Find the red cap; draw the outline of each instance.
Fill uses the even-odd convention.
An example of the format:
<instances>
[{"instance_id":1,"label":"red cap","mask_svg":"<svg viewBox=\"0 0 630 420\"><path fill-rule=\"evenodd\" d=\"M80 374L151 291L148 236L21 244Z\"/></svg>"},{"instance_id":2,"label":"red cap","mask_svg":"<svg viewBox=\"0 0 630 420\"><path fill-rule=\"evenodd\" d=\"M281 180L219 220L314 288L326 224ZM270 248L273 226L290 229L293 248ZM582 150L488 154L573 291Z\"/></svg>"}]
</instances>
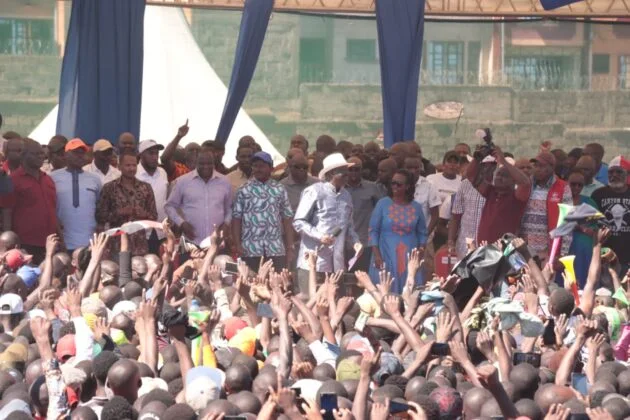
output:
<instances>
[{"instance_id":1,"label":"red cap","mask_svg":"<svg viewBox=\"0 0 630 420\"><path fill-rule=\"evenodd\" d=\"M68 357L75 357L76 353L75 334L69 334L64 336L57 342L56 349L56 354L57 358L61 361L65 361Z\"/></svg>"},{"instance_id":2,"label":"red cap","mask_svg":"<svg viewBox=\"0 0 630 420\"><path fill-rule=\"evenodd\" d=\"M4 258L6 264L9 269L13 271L17 271L22 266L29 263L32 259L32 255L27 255L23 254L20 250L16 249L11 249L6 253Z\"/></svg>"},{"instance_id":3,"label":"red cap","mask_svg":"<svg viewBox=\"0 0 630 420\"><path fill-rule=\"evenodd\" d=\"M67 152L78 149L82 149L87 152L89 149L87 145L80 139L78 138L74 138L67 143L65 147L65 151Z\"/></svg>"},{"instance_id":4,"label":"red cap","mask_svg":"<svg viewBox=\"0 0 630 420\"><path fill-rule=\"evenodd\" d=\"M229 340L239 331L244 328L248 326L247 322L237 317L233 317L228 319L224 323L224 333L225 337Z\"/></svg>"}]
</instances>

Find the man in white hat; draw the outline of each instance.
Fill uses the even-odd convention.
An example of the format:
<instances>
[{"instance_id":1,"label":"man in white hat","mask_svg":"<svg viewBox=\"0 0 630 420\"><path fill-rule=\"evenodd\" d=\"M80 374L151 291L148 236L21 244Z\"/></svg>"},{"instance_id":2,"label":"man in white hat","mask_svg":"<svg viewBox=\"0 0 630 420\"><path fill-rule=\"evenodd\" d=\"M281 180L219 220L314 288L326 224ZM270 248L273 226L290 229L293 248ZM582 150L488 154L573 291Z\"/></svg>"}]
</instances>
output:
<instances>
[{"instance_id":1,"label":"man in white hat","mask_svg":"<svg viewBox=\"0 0 630 420\"><path fill-rule=\"evenodd\" d=\"M323 167L318 176L322 182L311 185L304 190L295 213L293 225L297 232L301 234L301 242L298 257L298 283L302 293L308 294L308 265L305 255L308 251L318 251L316 266L317 272L332 272L345 269L344 256L344 245L347 241L353 244L354 251L358 254L362 251L362 246L358 235L354 228L352 215L353 211L352 197L345 187L347 179L348 167L353 166L339 153L334 153L324 158Z\"/></svg>"}]
</instances>

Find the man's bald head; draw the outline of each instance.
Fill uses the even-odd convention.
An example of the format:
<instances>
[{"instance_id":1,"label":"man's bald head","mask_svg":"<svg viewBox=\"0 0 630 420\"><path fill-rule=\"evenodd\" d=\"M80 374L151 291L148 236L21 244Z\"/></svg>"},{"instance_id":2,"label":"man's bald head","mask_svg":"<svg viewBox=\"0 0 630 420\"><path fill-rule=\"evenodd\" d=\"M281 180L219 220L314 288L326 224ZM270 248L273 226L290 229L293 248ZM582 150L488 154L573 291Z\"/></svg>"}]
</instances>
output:
<instances>
[{"instance_id":1,"label":"man's bald head","mask_svg":"<svg viewBox=\"0 0 630 420\"><path fill-rule=\"evenodd\" d=\"M300 156L305 157L305 154L302 149L296 148L291 148L287 153L287 160L288 162L292 162L294 158Z\"/></svg>"},{"instance_id":2,"label":"man's bald head","mask_svg":"<svg viewBox=\"0 0 630 420\"><path fill-rule=\"evenodd\" d=\"M395 171L397 167L397 164L395 160L391 158L388 158L381 161L378 165L378 181L383 184L388 185L392 178Z\"/></svg>"},{"instance_id":3,"label":"man's bald head","mask_svg":"<svg viewBox=\"0 0 630 420\"><path fill-rule=\"evenodd\" d=\"M136 145L136 140L135 136L131 133L127 132L123 132L119 137L118 142L118 148L119 152L127 150L135 151Z\"/></svg>"},{"instance_id":4,"label":"man's bald head","mask_svg":"<svg viewBox=\"0 0 630 420\"><path fill-rule=\"evenodd\" d=\"M538 389L534 399L536 403L541 409L543 413L547 413L552 404L561 404L575 397L575 395L570 388L553 384L548 384Z\"/></svg>"},{"instance_id":5,"label":"man's bald head","mask_svg":"<svg viewBox=\"0 0 630 420\"><path fill-rule=\"evenodd\" d=\"M12 249L19 248L21 244L19 237L15 232L11 231L5 231L0 234L0 252L4 252Z\"/></svg>"},{"instance_id":6,"label":"man's bald head","mask_svg":"<svg viewBox=\"0 0 630 420\"><path fill-rule=\"evenodd\" d=\"M42 359L36 359L28 365L25 371L25 380L29 388L36 379L44 374L42 363Z\"/></svg>"},{"instance_id":7,"label":"man's bald head","mask_svg":"<svg viewBox=\"0 0 630 420\"><path fill-rule=\"evenodd\" d=\"M482 407L488 400L492 398L492 394L484 388L473 388L467 392L464 396L463 401L463 408L466 418L476 418L480 416Z\"/></svg>"},{"instance_id":8,"label":"man's bald head","mask_svg":"<svg viewBox=\"0 0 630 420\"><path fill-rule=\"evenodd\" d=\"M236 393L243 391L250 391L252 386L252 378L248 369L246 366L232 364L225 372L225 387L227 392L231 394Z\"/></svg>"},{"instance_id":9,"label":"man's bald head","mask_svg":"<svg viewBox=\"0 0 630 420\"><path fill-rule=\"evenodd\" d=\"M107 376L108 387L113 391L114 395L121 396L131 403L135 402L138 396L137 392L140 385L140 373L138 365L134 361L126 359L121 359L112 365Z\"/></svg>"},{"instance_id":10,"label":"man's bald head","mask_svg":"<svg viewBox=\"0 0 630 420\"><path fill-rule=\"evenodd\" d=\"M578 170L584 174L586 184L591 184L595 175L596 175L597 163L593 157L589 155L584 155L579 158L574 169Z\"/></svg>"},{"instance_id":11,"label":"man's bald head","mask_svg":"<svg viewBox=\"0 0 630 420\"><path fill-rule=\"evenodd\" d=\"M113 309L114 305L122 300L123 296L121 289L117 286L113 285L109 285L104 287L99 294L99 298L110 310Z\"/></svg>"}]
</instances>

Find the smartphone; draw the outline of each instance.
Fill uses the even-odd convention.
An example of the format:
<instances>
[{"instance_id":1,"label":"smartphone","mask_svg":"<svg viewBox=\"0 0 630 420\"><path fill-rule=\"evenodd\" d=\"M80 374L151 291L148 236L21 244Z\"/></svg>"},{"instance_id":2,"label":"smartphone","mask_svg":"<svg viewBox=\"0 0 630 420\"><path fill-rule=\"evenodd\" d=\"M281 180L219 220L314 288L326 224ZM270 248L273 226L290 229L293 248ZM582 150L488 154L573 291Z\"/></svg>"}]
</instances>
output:
<instances>
[{"instance_id":1,"label":"smartphone","mask_svg":"<svg viewBox=\"0 0 630 420\"><path fill-rule=\"evenodd\" d=\"M578 414L570 414L568 418L568 420L588 420L591 418L585 413L580 413Z\"/></svg>"},{"instance_id":2,"label":"smartphone","mask_svg":"<svg viewBox=\"0 0 630 420\"><path fill-rule=\"evenodd\" d=\"M226 273L234 274L238 274L238 266L236 263L226 262L225 265L225 269Z\"/></svg>"},{"instance_id":3,"label":"smartphone","mask_svg":"<svg viewBox=\"0 0 630 420\"><path fill-rule=\"evenodd\" d=\"M408 404L394 401L390 401L389 414L405 413L409 410L414 408Z\"/></svg>"},{"instance_id":4,"label":"smartphone","mask_svg":"<svg viewBox=\"0 0 630 420\"><path fill-rule=\"evenodd\" d=\"M555 320L552 318L550 318L547 324L543 333L543 344L546 345L552 345L556 344L555 329Z\"/></svg>"},{"instance_id":5,"label":"smartphone","mask_svg":"<svg viewBox=\"0 0 630 420\"><path fill-rule=\"evenodd\" d=\"M447 343L441 343L435 342L434 344L433 342L431 349L431 353L432 355L441 356L445 356L449 354L449 348Z\"/></svg>"},{"instance_id":6,"label":"smartphone","mask_svg":"<svg viewBox=\"0 0 630 420\"><path fill-rule=\"evenodd\" d=\"M571 384L572 388L576 389L580 394L584 396L588 395L588 382L587 378L585 374L577 373L571 373Z\"/></svg>"},{"instance_id":7,"label":"smartphone","mask_svg":"<svg viewBox=\"0 0 630 420\"><path fill-rule=\"evenodd\" d=\"M257 316L265 318L272 319L274 318L274 314L270 304L263 303L259 303L257 307Z\"/></svg>"},{"instance_id":8,"label":"smartphone","mask_svg":"<svg viewBox=\"0 0 630 420\"><path fill-rule=\"evenodd\" d=\"M324 420L336 420L332 411L338 409L337 395L332 393L322 393L320 397L321 401L320 408L326 412L322 415Z\"/></svg>"},{"instance_id":9,"label":"smartphone","mask_svg":"<svg viewBox=\"0 0 630 420\"><path fill-rule=\"evenodd\" d=\"M366 324L369 317L365 312L361 311L361 312L356 321L354 325L354 329L359 332L363 333Z\"/></svg>"},{"instance_id":10,"label":"smartphone","mask_svg":"<svg viewBox=\"0 0 630 420\"><path fill-rule=\"evenodd\" d=\"M541 353L529 353L515 352L513 356L513 364L516 365L523 363L528 363L532 365L537 368L541 367L540 366L541 360Z\"/></svg>"}]
</instances>

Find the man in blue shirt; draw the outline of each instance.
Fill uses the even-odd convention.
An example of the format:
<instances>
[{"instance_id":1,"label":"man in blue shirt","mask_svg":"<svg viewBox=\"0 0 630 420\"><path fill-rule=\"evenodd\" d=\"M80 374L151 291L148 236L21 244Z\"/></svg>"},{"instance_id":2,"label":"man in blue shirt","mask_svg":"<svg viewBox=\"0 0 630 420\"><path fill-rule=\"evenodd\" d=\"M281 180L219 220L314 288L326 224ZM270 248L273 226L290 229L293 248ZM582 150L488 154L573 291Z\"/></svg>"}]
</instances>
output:
<instances>
[{"instance_id":1,"label":"man in blue shirt","mask_svg":"<svg viewBox=\"0 0 630 420\"><path fill-rule=\"evenodd\" d=\"M601 144L597 143L589 143L584 147L583 152L583 156L591 156L595 160L596 166L596 171L595 179L604 185L608 185L608 165L602 162L605 152L604 148Z\"/></svg>"},{"instance_id":2,"label":"man in blue shirt","mask_svg":"<svg viewBox=\"0 0 630 420\"><path fill-rule=\"evenodd\" d=\"M78 248L88 246L91 237L96 230L97 223L95 217L97 201L99 197L102 185L100 179L96 174L84 171L82 168L85 164L88 147L83 141L77 138L68 142L65 148L66 167L53 171L50 175L56 185L57 203L57 216L63 235L63 239L69 253Z\"/></svg>"}]
</instances>

